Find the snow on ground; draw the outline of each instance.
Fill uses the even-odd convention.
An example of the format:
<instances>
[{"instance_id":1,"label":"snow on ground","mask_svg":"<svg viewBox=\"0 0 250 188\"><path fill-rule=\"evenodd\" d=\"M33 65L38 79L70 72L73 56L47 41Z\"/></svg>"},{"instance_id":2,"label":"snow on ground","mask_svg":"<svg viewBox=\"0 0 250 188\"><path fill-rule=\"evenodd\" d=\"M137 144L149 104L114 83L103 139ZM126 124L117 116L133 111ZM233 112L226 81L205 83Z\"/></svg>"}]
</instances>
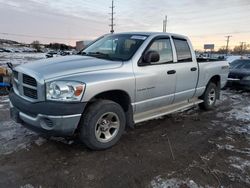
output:
<instances>
[{"instance_id":1,"label":"snow on ground","mask_svg":"<svg viewBox=\"0 0 250 188\"><path fill-rule=\"evenodd\" d=\"M218 109L215 109L219 112L215 115L219 120L212 120L209 129L213 129L217 127L222 127L225 134L221 134L218 138L207 140L210 144L214 145L218 153L221 151L225 151L230 154L224 162L228 167L228 169L220 169L220 167L216 167L209 173L213 173L215 177L216 176L227 176L231 181L235 182L244 182L245 184L250 186L250 117L250 103L249 99L250 93L242 91L236 91L224 90L220 100L217 104ZM200 185L189 179L180 179L177 173L173 172L173 173L164 178L160 176L155 177L151 182L151 187L156 188L181 187L188 187L192 188L209 187L209 185ZM204 156L201 156L202 160L198 161L194 160L193 163L188 166L187 169L183 169L183 171L189 171L194 168L205 169L210 160L215 160L216 152L211 152ZM198 108L194 108L180 115L183 116L187 116L191 118L198 116ZM230 101L228 102L231 103L231 109L223 109L226 107L222 104L226 101ZM188 134L203 134L200 132L192 132ZM204 167L204 160L207 163Z\"/></svg>"},{"instance_id":2,"label":"snow on ground","mask_svg":"<svg viewBox=\"0 0 250 188\"><path fill-rule=\"evenodd\" d=\"M45 140L39 137L39 136L11 120L10 121L9 114L9 101L8 96L1 96L0 99L0 155L5 154L9 154L13 152L18 151L22 149L27 149L34 143L39 146L43 143L45 142Z\"/></svg>"},{"instance_id":3,"label":"snow on ground","mask_svg":"<svg viewBox=\"0 0 250 188\"><path fill-rule=\"evenodd\" d=\"M36 60L43 59L45 58L45 53L0 53L0 66L6 66L6 63L10 62L15 65L19 65L20 64L25 63Z\"/></svg>"},{"instance_id":4,"label":"snow on ground","mask_svg":"<svg viewBox=\"0 0 250 188\"><path fill-rule=\"evenodd\" d=\"M9 100L8 96L0 96L0 155L4 154L8 154L22 149L28 149L31 145L33 143L40 145L45 142L45 140L39 137L39 136L23 127L21 125L17 124L11 120L10 121L9 114ZM24 63L25 63L36 60L45 58L45 54L43 53L0 53L0 66L6 66L6 63L9 62L13 63L14 65L18 65Z\"/></svg>"},{"instance_id":5,"label":"snow on ground","mask_svg":"<svg viewBox=\"0 0 250 188\"><path fill-rule=\"evenodd\" d=\"M211 140L208 142L215 144L219 151L221 150L226 151L233 156L229 156L227 161L225 161L229 168L235 169L228 172L217 169L214 170L219 174L226 174L233 181L240 181L245 183L250 186L250 141L250 103L249 99L250 93L242 91L233 91L235 92L222 91L223 95L229 97L231 103L232 109L228 111L218 113L217 117L223 119L220 121L212 121L213 126L221 126L225 128L224 130L225 136L223 137L219 137L215 140Z\"/></svg>"},{"instance_id":6,"label":"snow on ground","mask_svg":"<svg viewBox=\"0 0 250 188\"><path fill-rule=\"evenodd\" d=\"M0 155L12 153L19 150L24 149L28 150L32 144L36 144L36 145L40 146L46 142L46 140L40 137L35 133L32 132L11 120L9 116L9 100L8 96L0 96ZM9 62L14 63L12 64L17 65L45 58L45 53L0 53L0 66L7 66L6 63ZM52 140L65 143L66 144L72 144L74 141L67 141L62 138L52 138Z\"/></svg>"},{"instance_id":7,"label":"snow on ground","mask_svg":"<svg viewBox=\"0 0 250 188\"><path fill-rule=\"evenodd\" d=\"M228 114L229 115L228 118L233 119L234 119L245 122L250 122L250 106L247 106L240 109L236 108L235 108L231 110Z\"/></svg>"},{"instance_id":8,"label":"snow on ground","mask_svg":"<svg viewBox=\"0 0 250 188\"><path fill-rule=\"evenodd\" d=\"M176 187L177 188L182 187L197 188L201 188L203 187L199 185L192 180L187 179L187 180L184 181L176 178L166 179L164 179L159 176L158 176L152 180L151 183L151 187L154 188L172 188ZM208 188L210 186L204 186Z\"/></svg>"},{"instance_id":9,"label":"snow on ground","mask_svg":"<svg viewBox=\"0 0 250 188\"><path fill-rule=\"evenodd\" d=\"M12 121L5 121L0 123L1 127L0 136L0 144L1 142L0 151L0 155L3 154L9 154L19 150L24 149L28 150L32 143L40 142L38 145L42 145L40 143L41 142L39 136L32 132L27 129L24 128Z\"/></svg>"}]
</instances>

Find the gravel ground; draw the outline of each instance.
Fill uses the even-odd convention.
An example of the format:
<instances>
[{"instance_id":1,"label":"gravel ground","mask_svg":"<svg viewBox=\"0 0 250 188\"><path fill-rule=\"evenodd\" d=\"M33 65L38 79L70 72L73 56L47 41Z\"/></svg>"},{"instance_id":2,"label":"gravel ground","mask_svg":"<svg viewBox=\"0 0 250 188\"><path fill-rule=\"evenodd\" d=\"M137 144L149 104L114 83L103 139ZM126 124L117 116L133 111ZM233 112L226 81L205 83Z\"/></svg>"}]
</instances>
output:
<instances>
[{"instance_id":1,"label":"gravel ground","mask_svg":"<svg viewBox=\"0 0 250 188\"><path fill-rule=\"evenodd\" d=\"M239 91L227 90L222 92L222 96L215 110L207 112L202 111L197 107L184 112L177 113L137 125L135 129L127 131L117 145L109 150L96 152L90 151L77 140L65 140L61 138L52 138L48 140L40 137L10 120L8 112L8 97L0 97L0 104L0 187L116 187L154 187L158 188L173 187L250 187L250 181L250 93Z\"/></svg>"}]
</instances>

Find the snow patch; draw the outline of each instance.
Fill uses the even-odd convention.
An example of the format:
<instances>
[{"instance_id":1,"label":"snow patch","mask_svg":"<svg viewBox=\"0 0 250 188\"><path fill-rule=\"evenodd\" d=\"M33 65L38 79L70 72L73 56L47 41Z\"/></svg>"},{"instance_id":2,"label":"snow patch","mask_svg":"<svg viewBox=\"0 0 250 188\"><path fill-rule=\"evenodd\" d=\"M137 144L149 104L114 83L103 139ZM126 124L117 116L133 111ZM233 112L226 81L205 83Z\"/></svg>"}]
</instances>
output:
<instances>
[{"instance_id":1,"label":"snow patch","mask_svg":"<svg viewBox=\"0 0 250 188\"><path fill-rule=\"evenodd\" d=\"M151 183L151 187L154 188L177 188L181 187L198 188L203 188L203 186L201 186L196 183L192 180L188 179L184 180L176 179L178 178L164 179L160 177L162 176L158 176L152 180ZM205 188L210 188L210 186L206 185Z\"/></svg>"},{"instance_id":2,"label":"snow patch","mask_svg":"<svg viewBox=\"0 0 250 188\"><path fill-rule=\"evenodd\" d=\"M233 126L229 128L227 128L229 129L225 131L228 133L233 133L241 135L245 135L250 138L249 135L250 137L250 125L244 125L240 126Z\"/></svg>"},{"instance_id":3,"label":"snow patch","mask_svg":"<svg viewBox=\"0 0 250 188\"><path fill-rule=\"evenodd\" d=\"M247 171L250 167L250 161L248 160L243 159L239 157L229 157L229 161L231 164L231 166L243 172Z\"/></svg>"},{"instance_id":4,"label":"snow patch","mask_svg":"<svg viewBox=\"0 0 250 188\"><path fill-rule=\"evenodd\" d=\"M226 118L231 119L235 119L239 121L246 122L250 122L250 106L246 106L248 107L244 107L240 109L233 109L230 111L228 113L229 116Z\"/></svg>"},{"instance_id":5,"label":"snow patch","mask_svg":"<svg viewBox=\"0 0 250 188\"><path fill-rule=\"evenodd\" d=\"M4 155L14 153L12 152L18 151L24 149L29 150L30 146L34 143L38 145L42 145L45 141L43 139L39 138L39 136L25 128L18 124L17 124L13 121L3 121L5 122L0 122L0 155Z\"/></svg>"},{"instance_id":6,"label":"snow patch","mask_svg":"<svg viewBox=\"0 0 250 188\"><path fill-rule=\"evenodd\" d=\"M11 62L12 64L17 65L41 59L44 59L45 57L45 53L1 53L0 56L0 66L2 65L6 66L6 63Z\"/></svg>"},{"instance_id":7,"label":"snow patch","mask_svg":"<svg viewBox=\"0 0 250 188\"><path fill-rule=\"evenodd\" d=\"M233 181L240 181L245 183L249 185L250 185L250 178L248 174L250 167L250 161L239 157L233 156L229 157L228 158L228 162L231 167L235 169L236 172L233 172L228 174L229 178Z\"/></svg>"},{"instance_id":8,"label":"snow patch","mask_svg":"<svg viewBox=\"0 0 250 188\"><path fill-rule=\"evenodd\" d=\"M236 148L232 145L227 144L225 145L216 144L217 148L220 150L226 150L238 153L245 154L248 156L250 156L250 148L242 148L240 149Z\"/></svg>"},{"instance_id":9,"label":"snow patch","mask_svg":"<svg viewBox=\"0 0 250 188\"><path fill-rule=\"evenodd\" d=\"M34 186L30 184L27 184L20 187L21 188L36 188Z\"/></svg>"}]
</instances>

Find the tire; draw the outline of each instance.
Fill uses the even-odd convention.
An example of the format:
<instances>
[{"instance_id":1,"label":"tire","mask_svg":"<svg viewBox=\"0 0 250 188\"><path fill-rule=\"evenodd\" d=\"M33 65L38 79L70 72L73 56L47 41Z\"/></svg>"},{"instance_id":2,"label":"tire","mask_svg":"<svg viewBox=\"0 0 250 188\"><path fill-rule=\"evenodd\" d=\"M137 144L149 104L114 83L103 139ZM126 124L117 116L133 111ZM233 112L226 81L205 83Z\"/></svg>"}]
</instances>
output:
<instances>
[{"instance_id":1,"label":"tire","mask_svg":"<svg viewBox=\"0 0 250 188\"><path fill-rule=\"evenodd\" d=\"M218 88L214 83L210 82L207 86L205 91L204 94L199 98L202 99L204 102L200 104L199 103L200 108L204 110L210 110L214 109L215 104L219 94L219 92Z\"/></svg>"},{"instance_id":2,"label":"tire","mask_svg":"<svg viewBox=\"0 0 250 188\"><path fill-rule=\"evenodd\" d=\"M89 148L93 150L104 150L110 148L118 142L124 131L126 122L125 114L121 106L113 101L105 100L99 100L88 107L86 111L83 115L80 124L80 132L79 137L82 142Z\"/></svg>"}]
</instances>

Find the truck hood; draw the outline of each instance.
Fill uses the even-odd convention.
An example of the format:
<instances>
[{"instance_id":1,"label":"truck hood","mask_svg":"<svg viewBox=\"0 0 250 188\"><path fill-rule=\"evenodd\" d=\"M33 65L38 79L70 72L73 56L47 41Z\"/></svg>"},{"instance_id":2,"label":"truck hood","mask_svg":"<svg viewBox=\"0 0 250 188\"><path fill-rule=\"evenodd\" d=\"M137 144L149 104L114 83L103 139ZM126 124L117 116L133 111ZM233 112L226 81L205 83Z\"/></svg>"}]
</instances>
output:
<instances>
[{"instance_id":1,"label":"truck hood","mask_svg":"<svg viewBox=\"0 0 250 188\"><path fill-rule=\"evenodd\" d=\"M77 74L80 73L96 71L108 69L112 69L120 67L122 65L122 61L113 61L101 59L96 58L87 56L73 55L74 56L58 57L57 57L49 59L44 59L21 65L15 68L16 70L24 73L29 75L33 75L38 78L46 80L64 76Z\"/></svg>"}]
</instances>

